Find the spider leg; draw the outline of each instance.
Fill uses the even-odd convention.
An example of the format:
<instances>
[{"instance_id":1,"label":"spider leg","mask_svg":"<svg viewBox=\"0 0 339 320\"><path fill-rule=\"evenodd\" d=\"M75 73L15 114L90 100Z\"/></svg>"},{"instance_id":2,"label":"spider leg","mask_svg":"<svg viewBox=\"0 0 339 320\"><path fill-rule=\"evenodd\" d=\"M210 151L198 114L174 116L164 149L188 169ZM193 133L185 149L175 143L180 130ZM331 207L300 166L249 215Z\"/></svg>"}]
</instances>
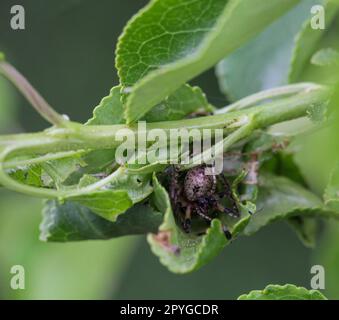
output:
<instances>
[{"instance_id":1,"label":"spider leg","mask_svg":"<svg viewBox=\"0 0 339 320\"><path fill-rule=\"evenodd\" d=\"M191 205L189 204L186 208L184 220L182 223L182 226L184 230L186 233L190 233L191 231L191 215L192 211L191 209Z\"/></svg>"},{"instance_id":2,"label":"spider leg","mask_svg":"<svg viewBox=\"0 0 339 320\"><path fill-rule=\"evenodd\" d=\"M230 231L229 230L226 225L223 224L222 228L226 238L228 239L226 240L230 240L232 239L232 235ZM212 218L205 214L200 210L196 210L197 214L201 217L206 221L210 223L211 223L212 219Z\"/></svg>"},{"instance_id":3,"label":"spider leg","mask_svg":"<svg viewBox=\"0 0 339 320\"><path fill-rule=\"evenodd\" d=\"M221 175L220 173L221 180L224 186L223 192L220 193L228 197L232 202L236 203L236 202L232 193L232 188L228 181L223 173Z\"/></svg>"},{"instance_id":4,"label":"spider leg","mask_svg":"<svg viewBox=\"0 0 339 320\"><path fill-rule=\"evenodd\" d=\"M170 197L173 201L175 203L176 203L181 190L180 189L178 181L179 179L179 174L177 169L173 166L172 165L169 169L170 181L169 189Z\"/></svg>"},{"instance_id":5,"label":"spider leg","mask_svg":"<svg viewBox=\"0 0 339 320\"><path fill-rule=\"evenodd\" d=\"M179 172L175 166L172 166L168 168L168 173L170 178L169 183L169 192L171 204L173 211L174 215L179 219L183 228L185 232L189 233L190 231L190 221L186 221L183 212L184 208L188 208L188 207L184 200L182 196L182 188L179 182Z\"/></svg>"},{"instance_id":6,"label":"spider leg","mask_svg":"<svg viewBox=\"0 0 339 320\"><path fill-rule=\"evenodd\" d=\"M198 215L206 221L210 223L212 220L212 218L205 214L205 212L204 214L202 210L198 209L197 208L196 212Z\"/></svg>"},{"instance_id":7,"label":"spider leg","mask_svg":"<svg viewBox=\"0 0 339 320\"><path fill-rule=\"evenodd\" d=\"M223 191L218 193L219 198L222 199L223 197L227 197L227 198L231 203L231 208L225 208L222 206L219 207L218 210L227 214L233 217L238 218L240 217L240 212L236 201L233 195L231 187L224 174L220 175L223 185L224 185L224 189Z\"/></svg>"},{"instance_id":8,"label":"spider leg","mask_svg":"<svg viewBox=\"0 0 339 320\"><path fill-rule=\"evenodd\" d=\"M231 208L224 208L224 211L223 212L234 218L240 218L240 213L238 208L234 209L236 208L229 209Z\"/></svg>"},{"instance_id":9,"label":"spider leg","mask_svg":"<svg viewBox=\"0 0 339 320\"><path fill-rule=\"evenodd\" d=\"M240 214L238 210L230 209L226 207L225 207L218 202L216 202L214 206L215 206L216 210L222 213L225 213L230 216L235 218L239 218L240 216Z\"/></svg>"},{"instance_id":10,"label":"spider leg","mask_svg":"<svg viewBox=\"0 0 339 320\"><path fill-rule=\"evenodd\" d=\"M226 225L223 224L222 229L223 227L223 231L227 240L231 240L232 238L232 234L229 230Z\"/></svg>"}]
</instances>

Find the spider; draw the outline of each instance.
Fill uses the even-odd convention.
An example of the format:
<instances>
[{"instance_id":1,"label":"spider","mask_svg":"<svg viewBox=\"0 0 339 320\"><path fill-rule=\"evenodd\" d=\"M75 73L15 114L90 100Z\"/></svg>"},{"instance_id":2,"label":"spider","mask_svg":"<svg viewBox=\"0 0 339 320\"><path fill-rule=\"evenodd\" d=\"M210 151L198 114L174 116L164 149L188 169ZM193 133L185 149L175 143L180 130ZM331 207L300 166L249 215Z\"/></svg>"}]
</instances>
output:
<instances>
[{"instance_id":1,"label":"spider","mask_svg":"<svg viewBox=\"0 0 339 320\"><path fill-rule=\"evenodd\" d=\"M192 216L197 215L210 224L213 218L209 214L213 212L220 212L236 218L240 218L240 212L235 199L232 193L231 186L223 174L217 175L206 175L206 166L200 166L190 170L185 174L181 174L173 165L170 169L170 174L169 191L172 207L176 216L180 218L183 229L186 233L190 233L192 225ZM233 237L226 225L222 225L225 236L229 240ZM226 207L219 202L226 197L230 206ZM222 186L222 190L218 192L218 181Z\"/></svg>"}]
</instances>

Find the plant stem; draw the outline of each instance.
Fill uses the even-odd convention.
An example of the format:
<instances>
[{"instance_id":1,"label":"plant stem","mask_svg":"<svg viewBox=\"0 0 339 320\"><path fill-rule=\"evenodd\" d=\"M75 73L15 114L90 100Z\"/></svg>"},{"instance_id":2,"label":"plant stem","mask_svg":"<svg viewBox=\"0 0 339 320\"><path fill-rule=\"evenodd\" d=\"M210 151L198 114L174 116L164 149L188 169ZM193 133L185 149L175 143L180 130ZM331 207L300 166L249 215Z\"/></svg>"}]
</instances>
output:
<instances>
[{"instance_id":1,"label":"plant stem","mask_svg":"<svg viewBox=\"0 0 339 320\"><path fill-rule=\"evenodd\" d=\"M228 112L245 109L264 102L265 100L269 100L277 98L281 98L304 92L308 92L322 88L318 85L313 83L301 83L297 84L294 84L266 90L249 96L221 109L217 109L214 114L222 114Z\"/></svg>"},{"instance_id":2,"label":"plant stem","mask_svg":"<svg viewBox=\"0 0 339 320\"><path fill-rule=\"evenodd\" d=\"M71 122L66 128L54 127L44 132L34 134L5 136L0 139L0 183L8 188L35 196L47 198L64 197L71 195L76 195L102 188L116 177L113 175L81 190L67 190L67 192L40 188L36 188L21 184L11 179L5 171L11 162L6 162L15 156L22 155L31 155L35 153L42 154L64 152L73 152L112 148L117 147L121 142L116 139L117 132L122 129L130 129L136 140L140 132L137 125L129 126L124 125L102 126L87 126ZM322 87L313 90L303 91L290 97L250 108L223 114L200 118L161 122L148 124L143 134L147 136L151 129L161 129L168 133L173 129L196 129L200 132L205 129L223 129L228 136L215 147L217 153L222 152L240 140L251 135L254 130L265 128L274 124L306 116L308 108L313 105L326 102L329 98L329 90ZM26 163L22 159L21 164Z\"/></svg>"},{"instance_id":3,"label":"plant stem","mask_svg":"<svg viewBox=\"0 0 339 320\"><path fill-rule=\"evenodd\" d=\"M54 153L50 153L39 157L32 158L32 154L30 158L26 159L20 159L12 161L8 161L4 163L4 168L7 169L16 168L22 166L29 166L38 164L43 162L61 159L67 158L69 157L80 156L86 153L83 149L78 151L70 151Z\"/></svg>"},{"instance_id":4,"label":"plant stem","mask_svg":"<svg viewBox=\"0 0 339 320\"><path fill-rule=\"evenodd\" d=\"M191 119L187 119L175 121L167 121L147 124L146 134L153 129L163 129L168 135L171 129L176 129L180 128L189 130L194 129L202 130L205 129L224 129L226 133L230 133L236 130L240 125L242 117L254 117L254 129L261 128L265 128L273 124L306 116L309 106L322 103L328 99L329 94L329 90L320 86L317 90L306 91L287 98L257 106L229 113L215 115ZM98 143L103 148L115 147L121 143L115 141L115 136L118 130L125 129L131 129L137 138L138 129L137 125L129 126L119 125L113 126L79 126L78 139L85 139L88 146L98 148Z\"/></svg>"},{"instance_id":5,"label":"plant stem","mask_svg":"<svg viewBox=\"0 0 339 320\"><path fill-rule=\"evenodd\" d=\"M0 61L0 74L2 74L10 81L14 84L14 85L23 95L31 104L40 115L50 123L57 126L63 126L67 120L62 116L55 111L46 101L35 89L21 73L12 66L12 65L5 61Z\"/></svg>"},{"instance_id":6,"label":"plant stem","mask_svg":"<svg viewBox=\"0 0 339 320\"><path fill-rule=\"evenodd\" d=\"M103 179L88 186L81 188L76 188L64 190L57 190L53 189L41 188L34 187L20 183L14 180L5 172L4 167L5 159L12 150L9 148L0 155L0 181L8 188L31 196L42 197L48 199L58 199L62 200L66 198L81 196L92 192L98 190L101 188L117 179L117 178L123 174L125 169L121 168L115 171L110 175Z\"/></svg>"},{"instance_id":7,"label":"plant stem","mask_svg":"<svg viewBox=\"0 0 339 320\"><path fill-rule=\"evenodd\" d=\"M224 129L228 134L234 131L239 127L235 126L243 116L254 117L254 129L267 127L273 124L306 116L307 112L309 106L326 101L329 95L329 90L322 88L310 92L297 94L291 97L247 109L219 115L174 121L168 121L148 124L145 133L146 136L151 129L161 129L168 133L172 129L182 128L187 130L194 129L202 130L205 129ZM85 150L91 150L111 148L117 147L121 142L116 141L116 135L119 130L126 129L131 130L136 139L139 132L137 125L131 126L122 125L102 126L85 126L80 124L73 123L67 128L52 128L44 132L38 133L13 135L0 137L0 148L5 148L14 144L18 144L21 146L11 154L22 154L42 153ZM25 145L29 145L29 148L25 148Z\"/></svg>"},{"instance_id":8,"label":"plant stem","mask_svg":"<svg viewBox=\"0 0 339 320\"><path fill-rule=\"evenodd\" d=\"M254 126L254 122L253 118L248 117L246 123L233 132L229 134L226 138L221 141L217 143L211 148L205 151L201 154L194 157L193 158L190 164L182 166L182 169L189 169L194 167L202 163L201 160L203 159L205 163L209 163L213 159L217 158L229 149L233 145L239 141L249 136L253 131Z\"/></svg>"}]
</instances>

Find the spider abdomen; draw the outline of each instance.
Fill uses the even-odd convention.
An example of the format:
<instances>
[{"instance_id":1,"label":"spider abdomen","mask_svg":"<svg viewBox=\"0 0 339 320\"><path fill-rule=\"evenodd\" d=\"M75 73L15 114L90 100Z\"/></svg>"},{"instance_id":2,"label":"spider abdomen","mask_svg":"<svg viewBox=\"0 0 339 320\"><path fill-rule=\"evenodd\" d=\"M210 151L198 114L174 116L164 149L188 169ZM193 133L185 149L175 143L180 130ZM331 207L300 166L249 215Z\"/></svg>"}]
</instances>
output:
<instances>
[{"instance_id":1,"label":"spider abdomen","mask_svg":"<svg viewBox=\"0 0 339 320\"><path fill-rule=\"evenodd\" d=\"M188 171L185 177L184 184L184 192L187 200L191 201L195 201L201 198L209 196L214 193L216 188L216 184L215 177L211 175L206 175L204 167L198 167Z\"/></svg>"}]
</instances>

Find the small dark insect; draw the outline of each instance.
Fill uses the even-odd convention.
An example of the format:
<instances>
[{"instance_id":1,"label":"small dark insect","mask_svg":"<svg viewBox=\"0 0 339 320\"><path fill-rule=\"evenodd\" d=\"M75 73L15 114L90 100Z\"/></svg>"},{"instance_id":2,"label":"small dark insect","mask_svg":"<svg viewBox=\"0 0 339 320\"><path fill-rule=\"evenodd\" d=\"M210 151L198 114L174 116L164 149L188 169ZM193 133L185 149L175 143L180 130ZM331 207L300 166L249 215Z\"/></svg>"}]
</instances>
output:
<instances>
[{"instance_id":1,"label":"small dark insect","mask_svg":"<svg viewBox=\"0 0 339 320\"><path fill-rule=\"evenodd\" d=\"M175 215L180 218L183 228L186 233L190 233L192 225L192 216L197 215L210 224L212 220L211 212L220 212L236 218L240 218L240 212L232 193L231 188L229 183L223 174L217 175L206 175L206 166L201 166L190 170L185 174L181 174L175 167L171 167L169 188L172 205ZM227 239L231 239L232 235L228 228L224 224L223 229ZM225 198L229 202L229 208L222 205L220 201ZM218 192L218 183L222 186Z\"/></svg>"}]
</instances>

